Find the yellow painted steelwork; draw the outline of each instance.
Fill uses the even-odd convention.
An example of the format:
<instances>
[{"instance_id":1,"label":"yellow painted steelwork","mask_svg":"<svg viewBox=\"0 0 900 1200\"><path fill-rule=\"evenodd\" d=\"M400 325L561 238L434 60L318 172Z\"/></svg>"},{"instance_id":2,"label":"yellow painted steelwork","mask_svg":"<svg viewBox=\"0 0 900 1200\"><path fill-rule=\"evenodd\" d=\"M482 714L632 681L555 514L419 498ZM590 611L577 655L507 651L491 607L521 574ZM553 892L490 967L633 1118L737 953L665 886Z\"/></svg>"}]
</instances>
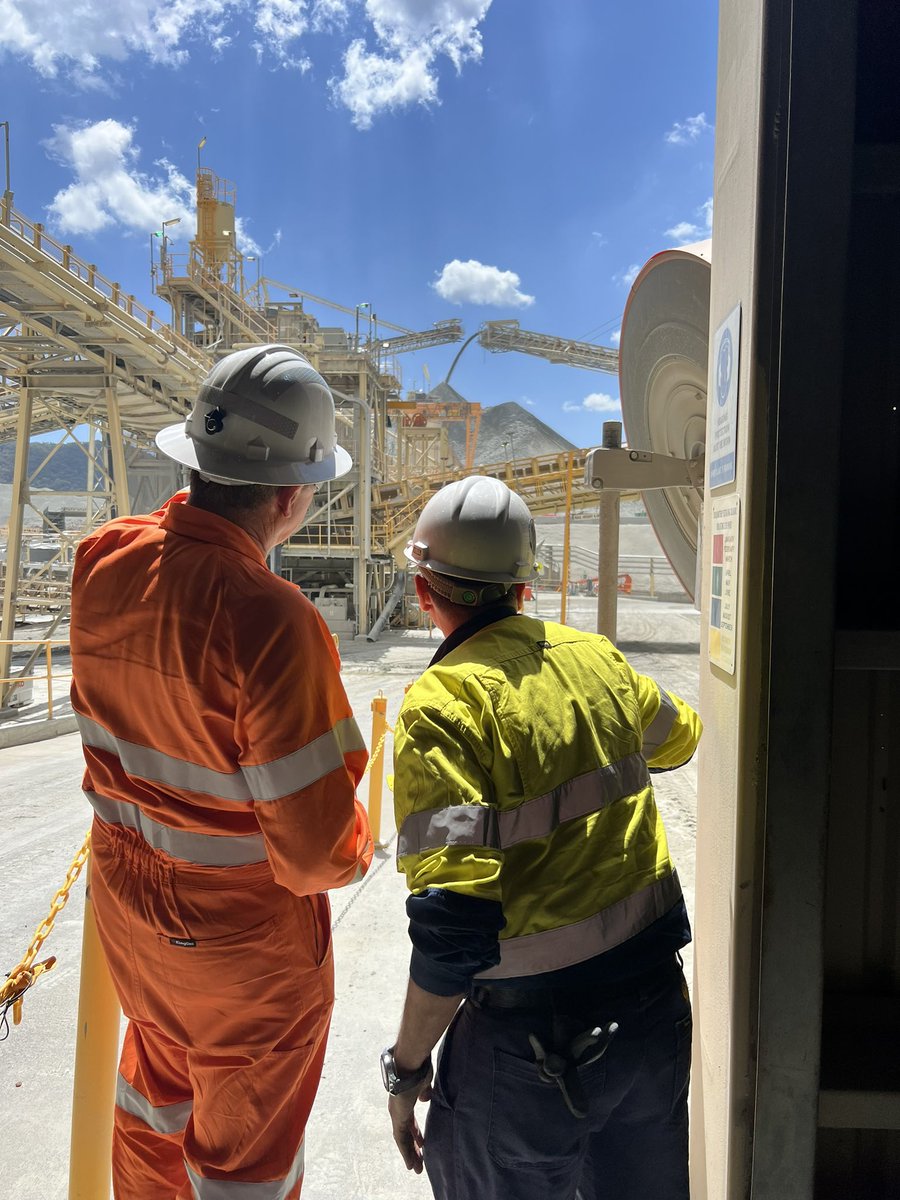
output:
<instances>
[{"instance_id":1,"label":"yellow painted steelwork","mask_svg":"<svg viewBox=\"0 0 900 1200\"><path fill-rule=\"evenodd\" d=\"M380 690L371 702L372 720L371 747L370 759L367 768L369 776L368 805L368 816L374 842L377 847L382 847L380 834L384 768L384 746L389 727L386 714L387 708L387 699Z\"/></svg>"},{"instance_id":2,"label":"yellow painted steelwork","mask_svg":"<svg viewBox=\"0 0 900 1200\"><path fill-rule=\"evenodd\" d=\"M97 932L90 895L89 877L85 904L73 1095L68 1200L105 1200L111 1194L111 1153L119 1039L120 1009Z\"/></svg>"},{"instance_id":3,"label":"yellow painted steelwork","mask_svg":"<svg viewBox=\"0 0 900 1200\"><path fill-rule=\"evenodd\" d=\"M570 450L566 482L566 500L564 530L563 565L562 564L560 623L564 625L566 621L570 560L571 526L572 488L575 452Z\"/></svg>"}]
</instances>

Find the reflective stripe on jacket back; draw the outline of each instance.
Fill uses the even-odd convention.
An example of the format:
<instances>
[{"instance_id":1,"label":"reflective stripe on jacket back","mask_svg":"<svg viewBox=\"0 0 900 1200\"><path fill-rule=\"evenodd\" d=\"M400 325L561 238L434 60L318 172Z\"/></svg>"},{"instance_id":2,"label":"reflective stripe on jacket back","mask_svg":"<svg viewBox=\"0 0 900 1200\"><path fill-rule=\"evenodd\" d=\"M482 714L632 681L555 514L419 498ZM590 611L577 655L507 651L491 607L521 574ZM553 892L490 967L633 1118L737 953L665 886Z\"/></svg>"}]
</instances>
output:
<instances>
[{"instance_id":1,"label":"reflective stripe on jacket back","mask_svg":"<svg viewBox=\"0 0 900 1200\"><path fill-rule=\"evenodd\" d=\"M517 977L560 969L617 946L666 913L681 895L651 785L647 764L669 768L689 760L700 736L700 720L684 703L636 672L607 639L518 615L483 628L426 671L408 693L398 720L395 744L395 800L398 830L398 862L413 892L435 886L502 903L506 926L501 935L501 962L481 978Z\"/></svg>"},{"instance_id":2,"label":"reflective stripe on jacket back","mask_svg":"<svg viewBox=\"0 0 900 1200\"><path fill-rule=\"evenodd\" d=\"M112 521L80 543L73 575L71 642L73 658L72 698L86 754L85 792L101 820L133 829L151 845L177 859L217 868L270 860L278 882L301 894L349 883L370 840L365 814L355 799L355 786L364 768L367 754L341 682L336 649L319 614L299 590L270 572L261 550L243 530L225 519L184 504L177 496L157 514Z\"/></svg>"}]
</instances>

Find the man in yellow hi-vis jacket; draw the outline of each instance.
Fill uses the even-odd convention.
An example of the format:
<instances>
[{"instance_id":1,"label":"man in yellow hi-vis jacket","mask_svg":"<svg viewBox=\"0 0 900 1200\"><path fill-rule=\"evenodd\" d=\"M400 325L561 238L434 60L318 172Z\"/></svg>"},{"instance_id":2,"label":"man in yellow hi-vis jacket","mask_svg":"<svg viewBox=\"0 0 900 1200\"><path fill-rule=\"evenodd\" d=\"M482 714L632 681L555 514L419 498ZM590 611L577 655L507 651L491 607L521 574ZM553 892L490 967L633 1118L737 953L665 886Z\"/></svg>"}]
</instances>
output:
<instances>
[{"instance_id":1,"label":"man in yellow hi-vis jacket","mask_svg":"<svg viewBox=\"0 0 900 1200\"><path fill-rule=\"evenodd\" d=\"M417 567L416 593L446 637L428 669L408 693L396 725L395 796L399 869L406 873L412 950L409 987L397 1042L381 1055L394 1136L408 1168L427 1171L437 1200L542 1200L546 1197L629 1200L687 1200L687 1094L690 1064L691 1013L678 952L691 938L688 918L649 776L689 761L702 733L700 719L683 701L636 672L608 639L521 615L522 594L534 568L535 528L526 504L497 479L475 476L442 488L425 507L406 554ZM432 1100L423 1139L413 1112L418 1098ZM449 1024L436 1075L432 1085L431 1051Z\"/></svg>"}]
</instances>

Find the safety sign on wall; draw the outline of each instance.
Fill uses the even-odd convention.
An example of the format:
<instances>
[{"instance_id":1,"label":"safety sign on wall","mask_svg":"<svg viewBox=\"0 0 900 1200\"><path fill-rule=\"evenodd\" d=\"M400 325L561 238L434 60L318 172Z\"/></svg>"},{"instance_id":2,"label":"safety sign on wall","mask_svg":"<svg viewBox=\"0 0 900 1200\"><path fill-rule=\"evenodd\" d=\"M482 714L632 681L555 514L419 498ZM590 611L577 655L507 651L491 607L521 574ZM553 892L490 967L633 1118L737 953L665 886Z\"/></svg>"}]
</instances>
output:
<instances>
[{"instance_id":1,"label":"safety sign on wall","mask_svg":"<svg viewBox=\"0 0 900 1200\"><path fill-rule=\"evenodd\" d=\"M709 487L714 488L732 483L735 479L736 460L741 309L739 303L721 324L715 335L711 365L711 402L708 406L710 425L707 438L707 455L709 459Z\"/></svg>"},{"instance_id":2,"label":"safety sign on wall","mask_svg":"<svg viewBox=\"0 0 900 1200\"><path fill-rule=\"evenodd\" d=\"M738 594L738 563L740 536L740 497L733 495L712 499L711 539L712 543L710 584L708 653L710 661L730 674L735 673Z\"/></svg>"}]
</instances>

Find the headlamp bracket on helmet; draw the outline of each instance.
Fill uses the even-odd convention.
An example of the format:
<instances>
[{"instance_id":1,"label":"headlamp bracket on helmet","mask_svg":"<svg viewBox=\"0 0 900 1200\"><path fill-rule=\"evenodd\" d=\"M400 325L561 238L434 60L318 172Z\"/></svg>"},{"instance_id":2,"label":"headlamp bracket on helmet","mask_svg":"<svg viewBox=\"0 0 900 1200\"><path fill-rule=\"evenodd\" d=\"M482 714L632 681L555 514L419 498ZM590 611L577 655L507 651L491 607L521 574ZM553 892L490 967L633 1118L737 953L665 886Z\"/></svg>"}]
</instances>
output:
<instances>
[{"instance_id":1,"label":"headlamp bracket on helmet","mask_svg":"<svg viewBox=\"0 0 900 1200\"><path fill-rule=\"evenodd\" d=\"M219 405L206 413L205 420L205 430L207 434L211 436L222 432L226 412Z\"/></svg>"}]
</instances>

